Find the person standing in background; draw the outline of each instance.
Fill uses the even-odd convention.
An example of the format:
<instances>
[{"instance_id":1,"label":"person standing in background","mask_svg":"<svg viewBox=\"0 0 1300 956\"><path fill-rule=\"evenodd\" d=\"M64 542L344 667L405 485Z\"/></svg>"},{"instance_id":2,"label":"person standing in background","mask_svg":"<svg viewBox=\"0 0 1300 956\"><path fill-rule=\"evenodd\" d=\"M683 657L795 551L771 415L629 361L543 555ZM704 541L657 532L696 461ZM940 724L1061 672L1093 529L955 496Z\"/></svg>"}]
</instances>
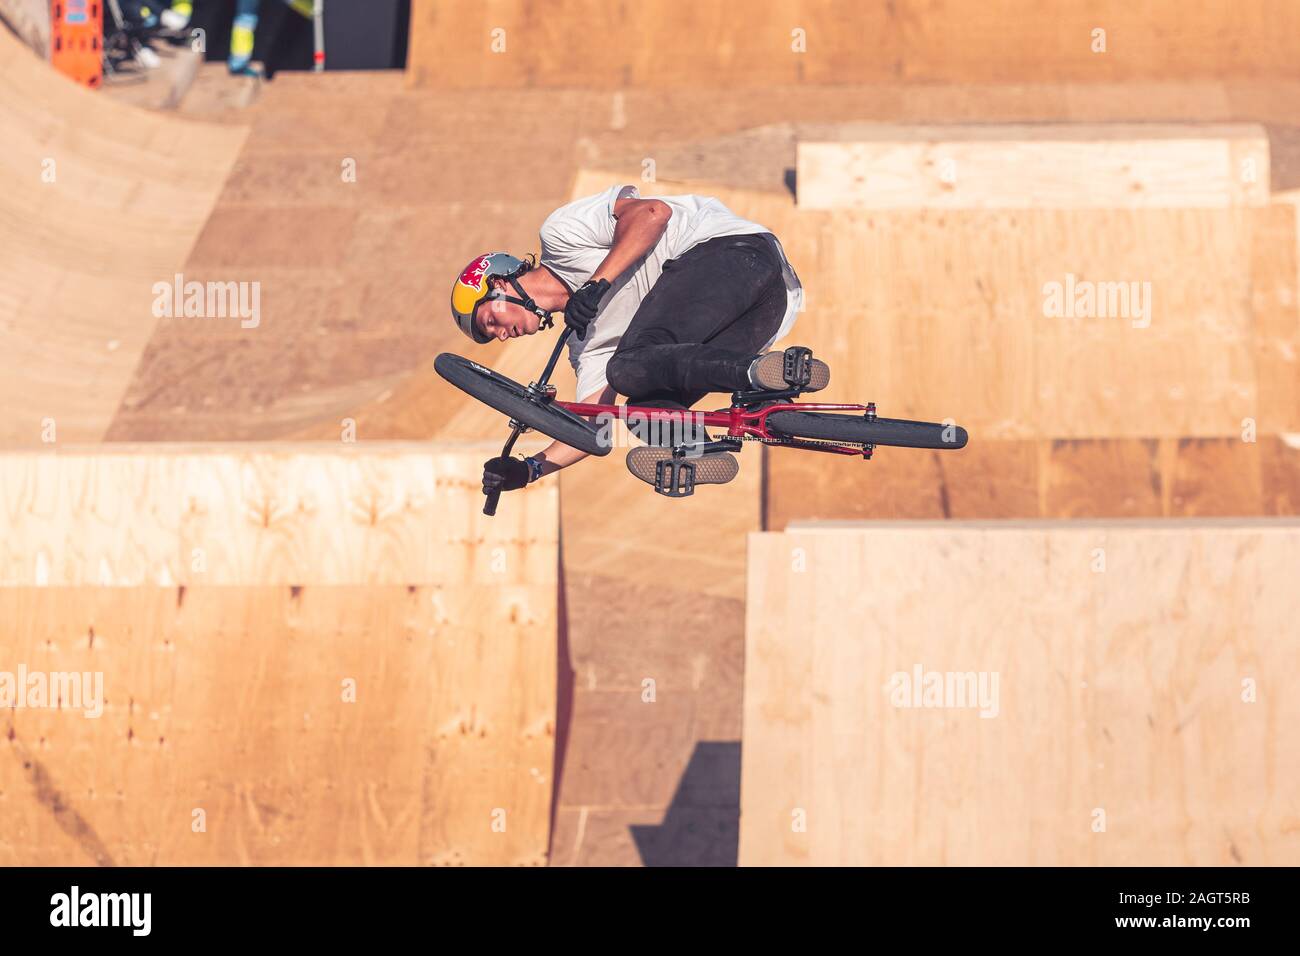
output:
<instances>
[{"instance_id":1,"label":"person standing in background","mask_svg":"<svg viewBox=\"0 0 1300 956\"><path fill-rule=\"evenodd\" d=\"M252 58L259 15L260 0L237 0L231 38L228 65L229 73L239 75L260 75L261 71L253 65ZM314 9L314 0L282 0L285 4L305 18L311 19Z\"/></svg>"},{"instance_id":2,"label":"person standing in background","mask_svg":"<svg viewBox=\"0 0 1300 956\"><path fill-rule=\"evenodd\" d=\"M172 0L170 8L162 11L160 15L160 22L165 29L179 33L187 28L193 15L193 5L191 0Z\"/></svg>"}]
</instances>

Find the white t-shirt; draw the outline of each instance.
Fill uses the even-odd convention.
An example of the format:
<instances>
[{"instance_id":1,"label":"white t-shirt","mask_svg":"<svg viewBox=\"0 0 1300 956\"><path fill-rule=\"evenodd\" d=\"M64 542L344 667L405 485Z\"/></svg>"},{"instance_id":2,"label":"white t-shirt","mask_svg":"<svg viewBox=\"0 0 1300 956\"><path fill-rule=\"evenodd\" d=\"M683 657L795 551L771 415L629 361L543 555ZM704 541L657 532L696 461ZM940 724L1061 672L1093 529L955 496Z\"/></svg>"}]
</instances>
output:
<instances>
[{"instance_id":1,"label":"white t-shirt","mask_svg":"<svg viewBox=\"0 0 1300 956\"><path fill-rule=\"evenodd\" d=\"M655 197L669 206L672 213L666 231L645 257L613 283L583 341L572 335L568 341L571 362L577 375L576 397L581 401L607 385L606 367L639 306L661 274L664 261L678 257L701 242L721 236L769 233L765 227L738 217L715 198L691 195ZM569 203L553 212L541 226L541 263L551 269L574 291L591 277L612 247L615 228L614 205L621 197L641 198L635 186L615 186L604 192ZM788 306L778 331L765 346L765 350L789 332L802 305L802 286L781 250Z\"/></svg>"}]
</instances>

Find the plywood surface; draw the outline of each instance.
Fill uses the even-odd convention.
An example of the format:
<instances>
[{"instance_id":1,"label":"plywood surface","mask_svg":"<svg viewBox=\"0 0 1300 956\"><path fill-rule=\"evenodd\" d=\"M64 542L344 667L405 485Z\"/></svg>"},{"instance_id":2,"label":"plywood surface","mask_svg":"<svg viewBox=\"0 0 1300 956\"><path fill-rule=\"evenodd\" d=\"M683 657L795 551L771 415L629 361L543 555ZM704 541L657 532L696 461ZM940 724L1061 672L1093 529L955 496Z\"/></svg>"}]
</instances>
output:
<instances>
[{"instance_id":1,"label":"plywood surface","mask_svg":"<svg viewBox=\"0 0 1300 956\"><path fill-rule=\"evenodd\" d=\"M540 485L510 499L514 506L493 520L481 515L481 465L492 450L486 446L448 452L413 444L306 443L295 445L170 446L163 444L10 454L0 459L0 511L7 526L1 582L9 586L141 585L424 584L447 579L479 584L494 578L493 561L513 563L524 582L534 572L551 579L554 569L538 569L527 548L554 538L555 487Z\"/></svg>"},{"instance_id":2,"label":"plywood surface","mask_svg":"<svg viewBox=\"0 0 1300 956\"><path fill-rule=\"evenodd\" d=\"M1212 208L1266 203L1269 185L1269 152L1266 131L1260 126L1062 125L1016 126L893 127L846 124L832 141L801 140L798 145L798 203L801 209L1007 208L1020 209L1084 208Z\"/></svg>"},{"instance_id":3,"label":"plywood surface","mask_svg":"<svg viewBox=\"0 0 1300 956\"><path fill-rule=\"evenodd\" d=\"M5 30L0 30L0 128L6 145L0 157L0 289L0 403L7 411L0 429L0 446L36 447L53 432L62 441L101 440L159 319L153 314L154 282L169 282L180 271L240 150L246 131L163 117L112 102L59 76Z\"/></svg>"},{"instance_id":4,"label":"plywood surface","mask_svg":"<svg viewBox=\"0 0 1300 956\"><path fill-rule=\"evenodd\" d=\"M570 87L676 89L699 85L751 88L796 83L819 85L879 83L902 79L924 83L1033 82L1068 81L1080 84L1154 79L1187 80L1229 75L1295 77L1296 69L1290 37L1297 29L1297 11L1287 0L1264 0L1244 6L1216 0L1191 7L1173 0L1155 0L1137 6L1113 0L1083 4L1068 0L973 0L939 5L927 0L900 0L891 4L832 4L794 0L754 0L740 17L722 0L685 4L670 0L616 6L596 0L554 0L544 11L522 0L454 1L413 5L409 78L412 85L443 88Z\"/></svg>"},{"instance_id":5,"label":"plywood surface","mask_svg":"<svg viewBox=\"0 0 1300 956\"><path fill-rule=\"evenodd\" d=\"M1252 443L1232 438L1174 438L1031 441L994 440L974 442L959 453L879 448L870 462L823 459L782 450L769 451L763 500L768 529L779 530L799 520L921 518L1021 518L1243 516L1288 516L1300 514L1300 437L1262 436Z\"/></svg>"},{"instance_id":6,"label":"plywood surface","mask_svg":"<svg viewBox=\"0 0 1300 956\"><path fill-rule=\"evenodd\" d=\"M98 714L65 695L52 706L6 707L0 761L0 861L7 865L362 865L545 864L549 836L556 720L558 498L552 485L516 495L494 520L479 516L481 447L387 446L381 449L141 447L97 454L14 453L4 457L5 570L0 588L0 670L9 676L84 673L103 683Z\"/></svg>"},{"instance_id":7,"label":"plywood surface","mask_svg":"<svg viewBox=\"0 0 1300 956\"><path fill-rule=\"evenodd\" d=\"M1296 832L1299 706L1288 689L1300 660L1299 606L1289 570L1300 560L1300 526L1293 521L886 523L801 528L750 537L740 864L999 865L1294 865L1300 857ZM919 666L923 673L997 675L995 706L899 706L888 684Z\"/></svg>"}]
</instances>

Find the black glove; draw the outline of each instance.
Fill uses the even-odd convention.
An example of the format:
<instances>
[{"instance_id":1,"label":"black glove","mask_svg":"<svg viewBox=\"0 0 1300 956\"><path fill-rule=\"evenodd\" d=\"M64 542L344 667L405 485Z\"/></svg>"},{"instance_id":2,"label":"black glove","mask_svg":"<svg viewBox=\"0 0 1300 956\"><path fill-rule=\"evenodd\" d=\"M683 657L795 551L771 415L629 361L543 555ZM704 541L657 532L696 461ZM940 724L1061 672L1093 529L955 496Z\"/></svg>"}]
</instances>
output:
<instances>
[{"instance_id":1,"label":"black glove","mask_svg":"<svg viewBox=\"0 0 1300 956\"><path fill-rule=\"evenodd\" d=\"M564 314L566 326L573 330L579 339L584 339L588 326L597 314L600 302L611 285L607 279L588 281L571 295Z\"/></svg>"},{"instance_id":2,"label":"black glove","mask_svg":"<svg viewBox=\"0 0 1300 956\"><path fill-rule=\"evenodd\" d=\"M530 471L528 464L523 460L511 457L496 457L485 462L483 476L483 493L488 494L494 491L507 491L520 489L529 483Z\"/></svg>"}]
</instances>

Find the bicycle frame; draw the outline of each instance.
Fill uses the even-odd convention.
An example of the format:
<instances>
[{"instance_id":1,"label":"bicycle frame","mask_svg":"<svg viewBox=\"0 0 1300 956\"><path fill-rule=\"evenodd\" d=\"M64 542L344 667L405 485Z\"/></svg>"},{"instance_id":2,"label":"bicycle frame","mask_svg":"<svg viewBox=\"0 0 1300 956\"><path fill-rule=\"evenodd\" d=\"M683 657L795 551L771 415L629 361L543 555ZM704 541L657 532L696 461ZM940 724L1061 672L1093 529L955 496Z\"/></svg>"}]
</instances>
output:
<instances>
[{"instance_id":1,"label":"bicycle frame","mask_svg":"<svg viewBox=\"0 0 1300 956\"><path fill-rule=\"evenodd\" d=\"M874 445L849 445L792 438L771 434L767 426L767 417L775 411L859 411L868 419L875 419L875 403L864 405L791 402L754 407L765 401L776 401L799 394L797 388L781 393L734 393L731 408L710 412L699 412L631 405L588 404L555 400L556 389L547 383L572 330L565 328L560 334L539 380L527 387L536 404L553 404L581 417L596 418L605 417L626 421L635 415L643 415L646 421L670 423L686 420L704 427L727 428L727 437L711 444L730 444L737 447L745 440L757 440L764 444L870 458ZM509 457L518 438L528 428L524 424L511 420L511 433L502 450L501 457ZM488 492L483 513L490 516L495 514L500 493L498 489ZM743 400L752 394L752 401Z\"/></svg>"},{"instance_id":2,"label":"bicycle frame","mask_svg":"<svg viewBox=\"0 0 1300 956\"><path fill-rule=\"evenodd\" d=\"M766 444L801 448L839 454L860 455L865 458L871 458L871 447L807 441L772 434L767 427L767 417L774 412L797 411L824 411L857 412L867 416L875 415L874 405L788 402L769 405L756 409L743 404L734 404L728 408L710 412L630 405L588 404L556 400L551 403L582 417L610 420L614 419L626 422L640 416L646 421L671 425L685 422L706 428L725 429L728 437L743 440L756 440Z\"/></svg>"}]
</instances>

